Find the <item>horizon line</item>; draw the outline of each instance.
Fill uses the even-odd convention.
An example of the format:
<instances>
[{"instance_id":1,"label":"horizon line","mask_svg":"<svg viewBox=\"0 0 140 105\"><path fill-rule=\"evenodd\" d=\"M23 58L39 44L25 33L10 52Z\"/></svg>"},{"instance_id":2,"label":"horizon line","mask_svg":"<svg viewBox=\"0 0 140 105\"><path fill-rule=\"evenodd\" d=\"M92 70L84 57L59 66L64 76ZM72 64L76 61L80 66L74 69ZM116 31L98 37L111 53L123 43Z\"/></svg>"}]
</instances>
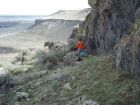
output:
<instances>
[{"instance_id":1,"label":"horizon line","mask_svg":"<svg viewBox=\"0 0 140 105\"><path fill-rule=\"evenodd\" d=\"M4 15L7 16L11 16L9 15L16 16L45 16L47 15L37 14L0 14L0 16Z\"/></svg>"}]
</instances>

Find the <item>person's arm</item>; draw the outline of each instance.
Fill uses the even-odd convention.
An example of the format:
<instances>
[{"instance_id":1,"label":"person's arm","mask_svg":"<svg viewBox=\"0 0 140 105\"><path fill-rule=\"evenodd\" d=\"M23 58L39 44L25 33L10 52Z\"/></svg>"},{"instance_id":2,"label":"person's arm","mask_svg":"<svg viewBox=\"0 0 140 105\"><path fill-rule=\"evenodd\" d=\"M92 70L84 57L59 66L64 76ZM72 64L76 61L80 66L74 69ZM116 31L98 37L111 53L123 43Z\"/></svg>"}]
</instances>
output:
<instances>
[{"instance_id":1,"label":"person's arm","mask_svg":"<svg viewBox=\"0 0 140 105\"><path fill-rule=\"evenodd\" d=\"M78 42L75 47L76 49L78 46Z\"/></svg>"}]
</instances>

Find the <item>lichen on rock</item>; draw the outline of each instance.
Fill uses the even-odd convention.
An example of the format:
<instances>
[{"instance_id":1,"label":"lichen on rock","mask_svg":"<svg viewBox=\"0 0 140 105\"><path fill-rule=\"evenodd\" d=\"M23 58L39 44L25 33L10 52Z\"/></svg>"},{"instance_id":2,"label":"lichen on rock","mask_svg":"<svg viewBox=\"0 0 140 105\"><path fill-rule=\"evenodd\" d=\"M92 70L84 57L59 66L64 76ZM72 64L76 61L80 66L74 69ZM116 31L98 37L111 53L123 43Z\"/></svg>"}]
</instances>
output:
<instances>
[{"instance_id":1,"label":"lichen on rock","mask_svg":"<svg viewBox=\"0 0 140 105\"><path fill-rule=\"evenodd\" d=\"M115 55L116 67L116 68L120 67L122 69L140 77L140 1L138 0L105 0L107 1L101 0L88 0L89 5L94 9L89 13L86 17L84 22L80 24L78 29L74 36L77 38L82 37L84 40L86 46L86 50L88 50L91 54L96 55L94 54L102 55L106 55L111 54Z\"/></svg>"}]
</instances>

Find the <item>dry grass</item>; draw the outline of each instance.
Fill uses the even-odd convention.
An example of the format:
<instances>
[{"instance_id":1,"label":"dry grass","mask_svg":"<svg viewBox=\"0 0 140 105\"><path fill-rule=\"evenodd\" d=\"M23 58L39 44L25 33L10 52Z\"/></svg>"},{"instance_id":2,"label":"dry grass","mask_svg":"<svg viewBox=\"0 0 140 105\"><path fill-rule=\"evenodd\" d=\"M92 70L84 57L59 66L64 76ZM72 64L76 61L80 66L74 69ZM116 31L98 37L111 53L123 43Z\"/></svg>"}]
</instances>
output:
<instances>
[{"instance_id":1,"label":"dry grass","mask_svg":"<svg viewBox=\"0 0 140 105\"><path fill-rule=\"evenodd\" d=\"M83 58L83 61L78 64L80 65L69 67L53 70L39 78L35 78L29 82L24 83L19 86L23 85L24 87L21 91L28 92L30 97L30 101L21 100L20 103L25 103L31 105L67 105L65 104L72 105L83 105L80 103L78 103L79 97L83 96L87 96L87 100L99 101L103 105L139 105L140 101L140 87L136 80L128 73L120 70L115 70L115 64L113 60L112 56L88 56L87 58ZM30 89L30 83L35 83L43 81L49 75L50 75L55 72L65 72L63 71L71 73L70 74L70 78L66 81L57 81L59 85L59 86L54 89L51 89L51 82L43 83L39 85L34 85L32 89L31 90L33 91L26 91ZM67 91L64 87L65 83L66 84L69 83L72 89ZM12 98L16 95L10 91L3 97L5 97L10 94ZM38 97L37 101L35 101L35 95L38 93L42 94ZM15 102L16 101L12 100L8 103L11 105L15 103ZM3 101L6 102L6 99Z\"/></svg>"},{"instance_id":2,"label":"dry grass","mask_svg":"<svg viewBox=\"0 0 140 105\"><path fill-rule=\"evenodd\" d=\"M18 55L20 53L10 53L8 54L0 54L0 63L5 64L6 64L14 60L14 57Z\"/></svg>"}]
</instances>

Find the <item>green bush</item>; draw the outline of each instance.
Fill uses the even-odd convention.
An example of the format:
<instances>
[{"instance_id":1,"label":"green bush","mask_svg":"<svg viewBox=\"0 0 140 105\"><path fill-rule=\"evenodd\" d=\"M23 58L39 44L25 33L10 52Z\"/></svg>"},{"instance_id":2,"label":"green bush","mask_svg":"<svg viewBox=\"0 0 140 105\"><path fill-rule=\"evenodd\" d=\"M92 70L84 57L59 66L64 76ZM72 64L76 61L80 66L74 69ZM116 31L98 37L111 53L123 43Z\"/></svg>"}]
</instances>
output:
<instances>
[{"instance_id":1,"label":"green bush","mask_svg":"<svg viewBox=\"0 0 140 105\"><path fill-rule=\"evenodd\" d=\"M19 66L21 65L14 64L8 63L10 64L6 64L4 68L5 68L5 71L6 69L9 73L13 74L13 75L18 73L19 72L23 72L23 67Z\"/></svg>"},{"instance_id":2,"label":"green bush","mask_svg":"<svg viewBox=\"0 0 140 105\"><path fill-rule=\"evenodd\" d=\"M62 47L53 48L48 51L45 49L44 49L37 51L35 56L34 57L36 60L34 66L41 69L49 69L54 66L59 62L62 61L63 58L69 51L68 47L64 46L60 46Z\"/></svg>"},{"instance_id":3,"label":"green bush","mask_svg":"<svg viewBox=\"0 0 140 105\"><path fill-rule=\"evenodd\" d=\"M15 59L12 63L14 64L20 62L22 64L27 64L28 62L29 60L30 62L30 54L31 54L30 50L26 49L24 51L23 49L19 55L15 57Z\"/></svg>"},{"instance_id":4,"label":"green bush","mask_svg":"<svg viewBox=\"0 0 140 105\"><path fill-rule=\"evenodd\" d=\"M69 39L68 42L68 46L70 51L75 51L77 49L75 47L77 42L79 41L76 39Z\"/></svg>"},{"instance_id":5,"label":"green bush","mask_svg":"<svg viewBox=\"0 0 140 105\"><path fill-rule=\"evenodd\" d=\"M53 80L51 83L51 88L54 90L56 90L59 85L60 84L56 81L58 80Z\"/></svg>"},{"instance_id":6,"label":"green bush","mask_svg":"<svg viewBox=\"0 0 140 105\"><path fill-rule=\"evenodd\" d=\"M0 75L0 85L3 86L3 89L6 90L15 85L16 83L17 82L13 79L13 75L9 73L5 73L7 74Z\"/></svg>"},{"instance_id":7,"label":"green bush","mask_svg":"<svg viewBox=\"0 0 140 105\"><path fill-rule=\"evenodd\" d=\"M20 73L14 76L13 79L14 80L18 82L16 83L20 83L25 82L28 80L28 81L32 79L33 78L34 78L35 73L29 73L24 72Z\"/></svg>"}]
</instances>

